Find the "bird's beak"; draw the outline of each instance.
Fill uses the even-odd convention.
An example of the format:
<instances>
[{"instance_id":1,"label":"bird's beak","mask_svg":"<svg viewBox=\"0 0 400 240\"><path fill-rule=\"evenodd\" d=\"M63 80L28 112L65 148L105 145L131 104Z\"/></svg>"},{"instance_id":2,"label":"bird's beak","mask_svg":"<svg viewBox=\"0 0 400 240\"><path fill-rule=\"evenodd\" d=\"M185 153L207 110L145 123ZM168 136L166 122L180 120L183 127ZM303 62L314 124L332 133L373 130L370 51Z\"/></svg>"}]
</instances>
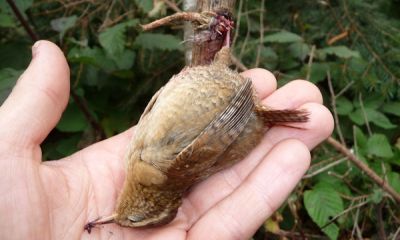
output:
<instances>
[{"instance_id":1,"label":"bird's beak","mask_svg":"<svg viewBox=\"0 0 400 240\"><path fill-rule=\"evenodd\" d=\"M84 227L84 231L85 230L90 234L93 227L98 226L96 225L101 225L105 224L114 223L115 218L117 215L118 214L113 214L111 215L106 217L102 217L95 220L87 223Z\"/></svg>"}]
</instances>

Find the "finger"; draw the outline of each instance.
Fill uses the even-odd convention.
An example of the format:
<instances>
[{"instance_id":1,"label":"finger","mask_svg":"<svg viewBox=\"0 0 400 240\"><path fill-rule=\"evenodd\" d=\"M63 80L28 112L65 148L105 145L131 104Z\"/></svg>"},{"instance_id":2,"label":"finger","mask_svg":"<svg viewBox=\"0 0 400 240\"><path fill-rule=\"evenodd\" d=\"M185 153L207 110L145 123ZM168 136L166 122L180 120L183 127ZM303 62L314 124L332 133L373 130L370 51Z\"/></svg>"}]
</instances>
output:
<instances>
[{"instance_id":1,"label":"finger","mask_svg":"<svg viewBox=\"0 0 400 240\"><path fill-rule=\"evenodd\" d=\"M32 47L32 60L28 68L20 77L10 95L0 109L0 126L8 126L5 128L1 128L0 133L2 140L20 145L40 144L59 120L68 100L69 92L69 68L65 58L61 50L53 43L46 41L39 41Z\"/></svg>"},{"instance_id":2,"label":"finger","mask_svg":"<svg viewBox=\"0 0 400 240\"><path fill-rule=\"evenodd\" d=\"M295 80L288 83L280 88L268 97L263 99L262 102L263 104L276 109L289 109L296 108L300 105L307 102L311 102L318 103L322 104L323 100L322 95L319 89L313 84L307 81L303 80Z\"/></svg>"},{"instance_id":3,"label":"finger","mask_svg":"<svg viewBox=\"0 0 400 240\"><path fill-rule=\"evenodd\" d=\"M333 127L333 121L332 116L329 111L322 105L314 103L307 103L298 107L311 113L308 123L300 123L300 126L305 129L295 129L284 127L274 127L268 131L257 147L243 160L236 164L232 167L215 174L203 182L194 187L190 194L184 200L182 207L188 219L189 223L193 223L206 211L219 201L227 196L239 186L242 182L261 161L274 145L283 140L291 138L296 138L305 143L310 150L317 144L324 140L331 134ZM207 197L204 196L204 192L207 192ZM326 123L325 125L320 123Z\"/></svg>"},{"instance_id":4,"label":"finger","mask_svg":"<svg viewBox=\"0 0 400 240\"><path fill-rule=\"evenodd\" d=\"M203 235L209 239L245 239L250 237L258 228L267 217L277 210L293 189L301 178L309 166L310 160L310 154L308 148L301 142L297 140L285 140L274 147L271 151L260 164L244 182L231 194L214 207L198 221L188 233L189 238L193 236L199 236Z\"/></svg>"},{"instance_id":5,"label":"finger","mask_svg":"<svg viewBox=\"0 0 400 240\"><path fill-rule=\"evenodd\" d=\"M264 69L260 68L255 68L243 72L240 74L246 78L248 78L252 79L252 82L255 89L259 98L262 99L269 95L274 91L276 90L277 86L277 82L275 76L270 72Z\"/></svg>"}]
</instances>

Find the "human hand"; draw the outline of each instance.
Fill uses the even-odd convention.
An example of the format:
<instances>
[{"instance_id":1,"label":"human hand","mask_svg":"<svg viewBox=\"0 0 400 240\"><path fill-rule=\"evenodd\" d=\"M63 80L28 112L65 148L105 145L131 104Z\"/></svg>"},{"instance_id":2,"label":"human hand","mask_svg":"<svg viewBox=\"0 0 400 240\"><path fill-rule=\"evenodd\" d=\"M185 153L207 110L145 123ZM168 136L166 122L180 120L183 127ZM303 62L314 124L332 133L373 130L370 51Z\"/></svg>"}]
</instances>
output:
<instances>
[{"instance_id":1,"label":"human hand","mask_svg":"<svg viewBox=\"0 0 400 240\"><path fill-rule=\"evenodd\" d=\"M113 212L117 196L124 180L124 157L126 148L134 132L134 128L101 142L97 143L61 160L42 162L40 145L59 120L63 111L67 104L69 95L69 69L64 56L58 47L48 41L39 41L33 49L33 59L28 68L20 78L9 97L0 108L0 211L0 239L122 239L126 238L151 239L245 239L251 237L257 229L282 203L295 186L309 166L310 156L309 150L329 136L333 128L333 120L329 111L322 104L322 98L318 89L309 82L299 80L291 82L277 90L275 77L266 70L258 69L249 70L241 74L251 78L264 104L277 109L290 108L301 108L310 112L310 121L296 124L300 129L275 126L268 131L259 145L245 159L234 166L212 176L194 187L183 201L176 218L168 225L151 229L141 229L123 228L113 224L94 229L90 235L82 230L86 223L100 216L106 216Z\"/></svg>"}]
</instances>

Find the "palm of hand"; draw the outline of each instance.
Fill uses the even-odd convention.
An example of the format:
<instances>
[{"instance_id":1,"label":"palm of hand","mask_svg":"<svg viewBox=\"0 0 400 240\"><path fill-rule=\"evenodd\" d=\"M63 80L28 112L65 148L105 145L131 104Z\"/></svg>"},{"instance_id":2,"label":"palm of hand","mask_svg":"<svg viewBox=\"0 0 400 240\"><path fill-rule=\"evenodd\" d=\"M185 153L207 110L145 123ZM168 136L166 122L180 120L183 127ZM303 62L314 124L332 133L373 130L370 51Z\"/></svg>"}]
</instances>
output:
<instances>
[{"instance_id":1,"label":"palm of hand","mask_svg":"<svg viewBox=\"0 0 400 240\"><path fill-rule=\"evenodd\" d=\"M34 59L26 72L20 78L17 85L10 96L0 109L0 125L8 128L0 128L0 160L2 173L0 177L1 204L0 209L0 238L31 239L68 239L89 238L88 234L83 231L83 226L90 220L112 213L118 193L121 188L124 177L124 155L134 129L93 145L62 160L42 163L40 144L57 122L68 100L69 78L68 67L62 54L56 46L42 40L36 50ZM136 236L142 239L149 236L165 239L201 238L205 236L217 239L247 238L251 236L261 223L277 209L297 183L309 164L309 150L319 143L331 133L333 125L331 114L320 104L322 100L319 91L312 85L303 81L295 81L274 92L276 83L272 75L264 70L255 69L243 74L251 78L265 104L278 108L306 108L311 114L310 122L299 125L305 130L280 127L271 129L257 148L244 160L231 168L218 173L194 187L185 199L175 220L166 226L148 230L122 228L114 224L98 229L93 229L92 235L98 239L113 237L117 239ZM303 89L298 94L290 93L299 88Z\"/></svg>"}]
</instances>

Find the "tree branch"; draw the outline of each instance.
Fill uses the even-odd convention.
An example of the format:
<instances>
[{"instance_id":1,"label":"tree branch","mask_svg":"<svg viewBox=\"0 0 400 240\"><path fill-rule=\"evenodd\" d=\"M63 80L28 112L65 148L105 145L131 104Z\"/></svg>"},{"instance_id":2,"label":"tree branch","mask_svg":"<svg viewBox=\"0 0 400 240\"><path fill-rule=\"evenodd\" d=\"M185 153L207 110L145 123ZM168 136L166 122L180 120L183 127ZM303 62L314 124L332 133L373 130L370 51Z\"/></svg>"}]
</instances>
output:
<instances>
[{"instance_id":1,"label":"tree branch","mask_svg":"<svg viewBox=\"0 0 400 240\"><path fill-rule=\"evenodd\" d=\"M331 145L338 151L347 157L354 164L360 169L366 173L374 182L384 189L387 193L391 195L396 202L400 203L400 194L395 191L388 183L388 182L383 179L379 176L363 162L358 158L348 149L338 141L331 137L327 138L327 142Z\"/></svg>"}]
</instances>

